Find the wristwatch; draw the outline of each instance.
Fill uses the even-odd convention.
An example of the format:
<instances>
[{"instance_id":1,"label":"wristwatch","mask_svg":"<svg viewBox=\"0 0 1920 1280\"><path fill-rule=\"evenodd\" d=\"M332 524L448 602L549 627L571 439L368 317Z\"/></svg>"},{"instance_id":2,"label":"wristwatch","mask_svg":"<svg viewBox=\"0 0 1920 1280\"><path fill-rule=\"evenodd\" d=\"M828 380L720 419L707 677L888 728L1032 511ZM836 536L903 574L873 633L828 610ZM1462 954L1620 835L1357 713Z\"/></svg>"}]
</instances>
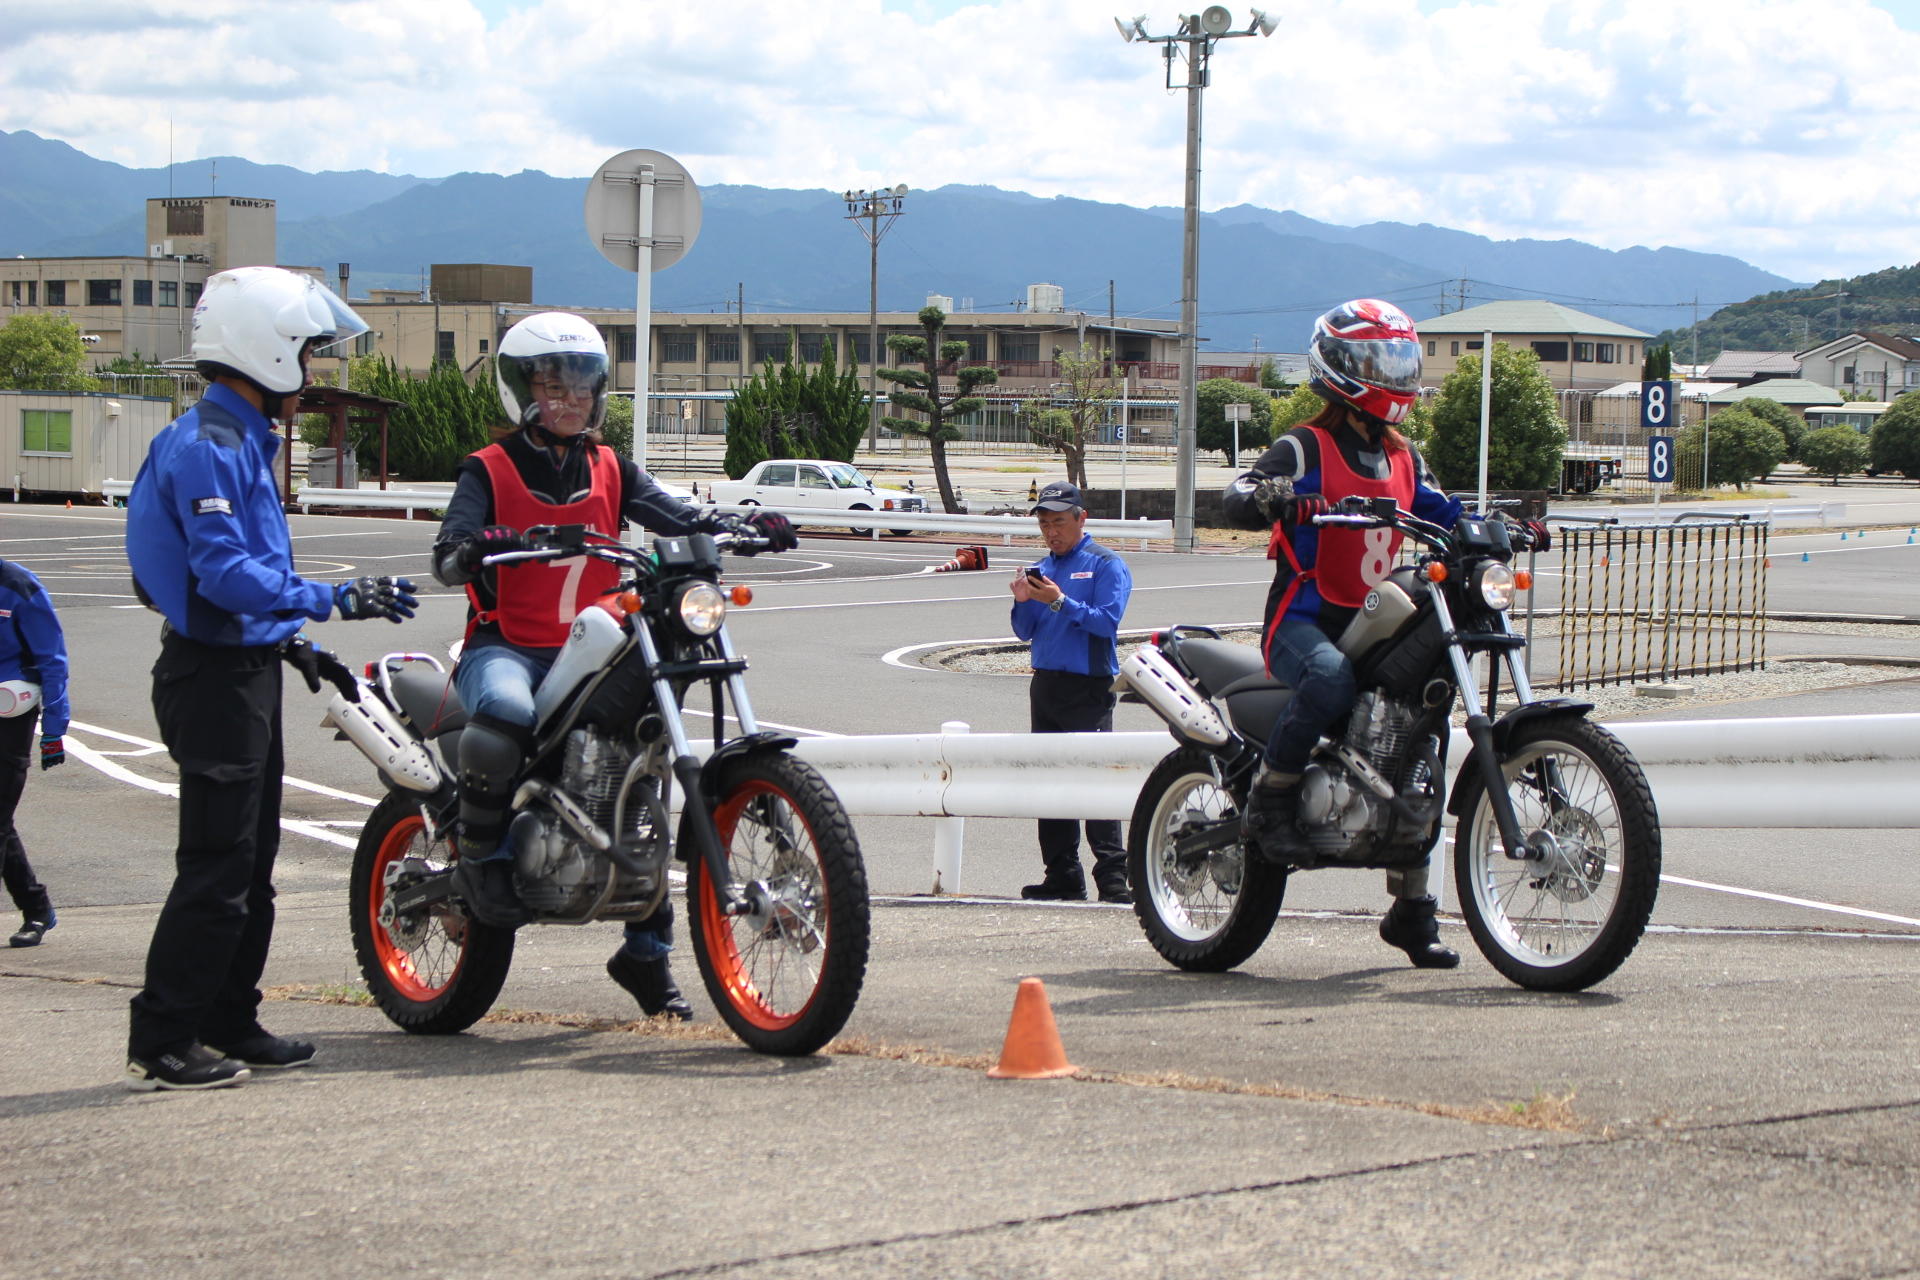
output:
<instances>
[{"instance_id":1,"label":"wristwatch","mask_svg":"<svg viewBox=\"0 0 1920 1280\"><path fill-rule=\"evenodd\" d=\"M1056 613L1061 610L1064 599L1064 594L1057 596L1047 604L1049 610Z\"/></svg>"}]
</instances>

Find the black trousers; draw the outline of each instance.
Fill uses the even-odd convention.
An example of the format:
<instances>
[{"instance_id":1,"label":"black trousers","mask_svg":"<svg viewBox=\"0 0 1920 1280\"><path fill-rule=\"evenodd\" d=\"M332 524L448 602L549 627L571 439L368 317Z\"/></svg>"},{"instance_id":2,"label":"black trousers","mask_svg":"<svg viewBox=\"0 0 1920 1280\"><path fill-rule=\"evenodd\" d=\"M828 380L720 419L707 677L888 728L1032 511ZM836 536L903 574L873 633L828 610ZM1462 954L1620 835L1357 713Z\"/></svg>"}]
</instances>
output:
<instances>
[{"instance_id":1,"label":"black trousers","mask_svg":"<svg viewBox=\"0 0 1920 1280\"><path fill-rule=\"evenodd\" d=\"M39 715L35 712L0 720L0 878L15 905L26 919L45 922L51 913L51 903L46 890L36 878L16 829L14 819L32 763L33 747Z\"/></svg>"},{"instance_id":2,"label":"black trousers","mask_svg":"<svg viewBox=\"0 0 1920 1280\"><path fill-rule=\"evenodd\" d=\"M225 647L202 645L168 629L153 671L153 706L163 740L181 773L175 881L160 913L147 957L144 988L131 1002L129 1052L143 1058L185 1048L196 1041L225 1046L258 1033L259 979L264 969L274 923L272 872L278 847L283 757L281 721L282 665L273 647Z\"/></svg>"},{"instance_id":3,"label":"black trousers","mask_svg":"<svg viewBox=\"0 0 1920 1280\"><path fill-rule=\"evenodd\" d=\"M1034 733L1111 732L1116 699L1110 688L1113 678L1038 668L1030 684L1030 726ZM1085 888L1085 880L1079 858L1080 822L1070 819L1039 819L1038 838L1048 883ZM1099 887L1126 884L1126 859L1119 820L1089 820L1085 822L1087 843L1092 853L1094 881Z\"/></svg>"}]
</instances>

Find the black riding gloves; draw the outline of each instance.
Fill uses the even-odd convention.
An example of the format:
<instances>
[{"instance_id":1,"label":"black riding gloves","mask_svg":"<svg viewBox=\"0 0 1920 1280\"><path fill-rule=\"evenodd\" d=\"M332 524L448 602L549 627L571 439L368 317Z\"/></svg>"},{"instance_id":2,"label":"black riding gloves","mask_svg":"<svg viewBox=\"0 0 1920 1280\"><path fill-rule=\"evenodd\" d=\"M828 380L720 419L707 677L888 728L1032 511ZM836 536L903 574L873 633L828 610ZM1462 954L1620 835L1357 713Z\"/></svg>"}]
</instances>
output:
<instances>
[{"instance_id":1,"label":"black riding gloves","mask_svg":"<svg viewBox=\"0 0 1920 1280\"><path fill-rule=\"evenodd\" d=\"M768 545L765 549L775 552L782 552L795 549L799 544L793 523L780 513L762 511L746 516L741 523L756 536L767 539ZM752 549L740 548L741 554L755 554L760 548Z\"/></svg>"},{"instance_id":2,"label":"black riding gloves","mask_svg":"<svg viewBox=\"0 0 1920 1280\"><path fill-rule=\"evenodd\" d=\"M40 742L40 768L45 771L65 762L66 754L62 737L42 735Z\"/></svg>"},{"instance_id":3,"label":"black riding gloves","mask_svg":"<svg viewBox=\"0 0 1920 1280\"><path fill-rule=\"evenodd\" d=\"M315 645L304 636L297 636L283 643L281 650L282 658L302 676L311 692L319 693L323 679L332 684L351 701L359 701L358 685L352 672L332 653Z\"/></svg>"},{"instance_id":4,"label":"black riding gloves","mask_svg":"<svg viewBox=\"0 0 1920 1280\"><path fill-rule=\"evenodd\" d=\"M343 620L385 619L396 624L414 616L417 603L414 584L406 578L365 576L339 584L334 591L335 604Z\"/></svg>"},{"instance_id":5,"label":"black riding gloves","mask_svg":"<svg viewBox=\"0 0 1920 1280\"><path fill-rule=\"evenodd\" d=\"M502 553L528 550L532 544L517 530L501 524L483 528L468 536L457 551L457 562L460 569L469 576L477 575L483 567L481 563L486 556Z\"/></svg>"},{"instance_id":6,"label":"black riding gloves","mask_svg":"<svg viewBox=\"0 0 1920 1280\"><path fill-rule=\"evenodd\" d=\"M1260 481L1254 491L1254 502L1269 522L1295 525L1332 510L1325 497L1315 494L1297 494L1290 479L1283 477L1269 477Z\"/></svg>"}]
</instances>

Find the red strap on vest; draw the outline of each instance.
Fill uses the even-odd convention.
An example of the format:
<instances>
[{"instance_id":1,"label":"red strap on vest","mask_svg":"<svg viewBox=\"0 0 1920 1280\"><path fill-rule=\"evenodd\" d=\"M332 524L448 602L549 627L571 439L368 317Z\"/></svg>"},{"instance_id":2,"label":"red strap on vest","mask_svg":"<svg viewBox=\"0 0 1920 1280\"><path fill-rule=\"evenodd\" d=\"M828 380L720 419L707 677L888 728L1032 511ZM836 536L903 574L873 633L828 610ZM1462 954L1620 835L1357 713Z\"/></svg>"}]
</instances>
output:
<instances>
[{"instance_id":1,"label":"red strap on vest","mask_svg":"<svg viewBox=\"0 0 1920 1280\"><path fill-rule=\"evenodd\" d=\"M1302 569L1291 543L1280 522L1274 522L1268 553L1269 558L1278 558L1276 552L1281 553L1294 572L1271 618L1269 628L1262 645L1263 663L1271 676L1270 648L1280 620L1284 617L1303 583L1317 579L1317 569Z\"/></svg>"}]
</instances>

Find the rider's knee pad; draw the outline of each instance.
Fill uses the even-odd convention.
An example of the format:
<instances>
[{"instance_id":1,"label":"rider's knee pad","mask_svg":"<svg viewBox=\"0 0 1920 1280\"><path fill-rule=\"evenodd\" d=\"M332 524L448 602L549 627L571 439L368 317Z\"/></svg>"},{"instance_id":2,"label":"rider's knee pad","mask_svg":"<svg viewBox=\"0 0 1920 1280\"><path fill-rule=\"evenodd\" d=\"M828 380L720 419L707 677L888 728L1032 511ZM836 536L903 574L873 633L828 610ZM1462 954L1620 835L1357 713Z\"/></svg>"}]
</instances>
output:
<instances>
[{"instance_id":1,"label":"rider's knee pad","mask_svg":"<svg viewBox=\"0 0 1920 1280\"><path fill-rule=\"evenodd\" d=\"M528 735L524 728L480 716L470 721L463 731L459 745L460 783L463 802L476 802L490 809L502 808L525 757Z\"/></svg>"}]
</instances>

